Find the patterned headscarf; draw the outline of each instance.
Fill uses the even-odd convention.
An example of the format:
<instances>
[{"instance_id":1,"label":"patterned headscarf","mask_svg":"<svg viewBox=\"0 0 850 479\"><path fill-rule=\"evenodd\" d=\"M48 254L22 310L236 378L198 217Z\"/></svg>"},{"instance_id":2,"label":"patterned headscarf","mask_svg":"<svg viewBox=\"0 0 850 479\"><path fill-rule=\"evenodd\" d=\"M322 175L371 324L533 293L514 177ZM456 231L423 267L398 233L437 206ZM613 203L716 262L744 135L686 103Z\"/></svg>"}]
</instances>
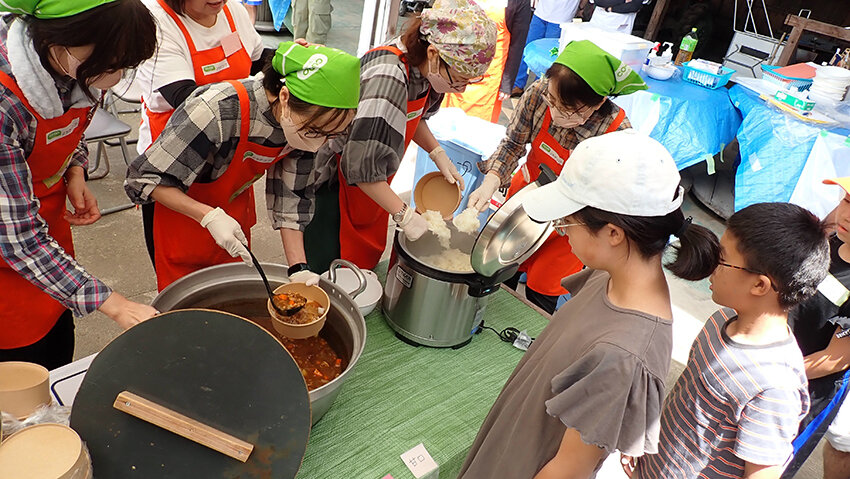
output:
<instances>
[{"instance_id":1,"label":"patterned headscarf","mask_svg":"<svg viewBox=\"0 0 850 479\"><path fill-rule=\"evenodd\" d=\"M497 35L497 27L494 21L489 18L481 7L469 0L437 0L433 7L425 9L421 15L422 23L420 29L426 40L438 50L442 59L452 68L463 75L471 77L481 76L485 73L495 54Z\"/></svg>"}]
</instances>

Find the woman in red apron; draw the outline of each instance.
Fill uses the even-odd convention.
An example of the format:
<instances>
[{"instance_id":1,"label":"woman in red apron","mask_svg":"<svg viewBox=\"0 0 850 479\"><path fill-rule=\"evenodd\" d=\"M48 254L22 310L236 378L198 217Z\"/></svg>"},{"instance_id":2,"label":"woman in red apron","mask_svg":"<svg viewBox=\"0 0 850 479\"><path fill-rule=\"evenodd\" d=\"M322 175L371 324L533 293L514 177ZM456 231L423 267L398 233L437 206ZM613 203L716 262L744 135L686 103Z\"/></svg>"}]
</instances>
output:
<instances>
[{"instance_id":1,"label":"woman in red apron","mask_svg":"<svg viewBox=\"0 0 850 479\"><path fill-rule=\"evenodd\" d=\"M469 195L468 206L483 211L489 208L490 200L498 187L507 182L524 152L526 144L531 143L531 149L525 163L510 181L508 197L539 177L540 165L546 165L558 175L573 148L584 139L631 127L623 111L607 98L647 88L642 79L627 66L589 41L574 41L567 45L544 77L526 90L517 106L506 136L495 153L479 166L486 175L480 187ZM560 284L562 278L581 270L583 265L572 253L567 237L553 233L540 249L521 265L517 276L504 283L515 290L522 272L527 274L526 297L533 303L550 313L554 312L559 295L568 293Z\"/></svg>"},{"instance_id":2,"label":"woman in red apron","mask_svg":"<svg viewBox=\"0 0 850 479\"><path fill-rule=\"evenodd\" d=\"M264 63L261 58L263 51L262 40L254 28L247 13L238 0L230 0L214 3L203 0L152 0L149 7L157 22L159 43L157 54L138 68L134 81L142 92L142 114L137 151L141 154L157 139L175 109L199 86L230 80L240 80L260 71ZM152 224L154 211L153 204L144 204L142 208L146 242L152 262L154 257Z\"/></svg>"},{"instance_id":3,"label":"woman in red apron","mask_svg":"<svg viewBox=\"0 0 850 479\"><path fill-rule=\"evenodd\" d=\"M131 164L125 184L126 192L135 202L156 201L153 228L157 282L160 290L186 274L212 265L241 260L251 265L249 251L250 229L256 222L252 184L270 169L267 190L275 192L271 198L272 218L281 235L292 279L312 284L318 283L318 276L306 268L302 232L311 217L309 199L301 193L316 177L315 155L303 153L317 151L329 138L344 132L353 117L359 95L359 61L353 56L332 48L284 42L280 44L262 78L227 82L206 88L177 108L167 128L148 150Z\"/></svg>"},{"instance_id":4,"label":"woman in red apron","mask_svg":"<svg viewBox=\"0 0 850 479\"><path fill-rule=\"evenodd\" d=\"M495 53L496 27L479 6L467 0L445 0L423 12L397 41L366 53L361 60L361 96L357 116L352 124L348 140L342 149L339 177L339 200L340 218L339 239L340 257L368 269L374 268L385 249L389 214L411 240L415 240L428 229L423 218L409 208L390 187L389 183L397 170L408 144L413 141L427 152L449 182L462 181L457 169L437 142L424 120L438 109L444 93L462 91L467 84L478 80L486 70Z\"/></svg>"},{"instance_id":5,"label":"woman in red apron","mask_svg":"<svg viewBox=\"0 0 850 479\"><path fill-rule=\"evenodd\" d=\"M89 274L75 261L71 226L92 224L101 216L96 200L84 182L88 154L82 137L102 92L116 84L125 68L133 68L155 52L155 23L139 0L71 0L60 2L9 0L0 5L0 11L19 14L4 29L0 46L0 108L2 148L0 152L0 248L3 258L0 267L0 361L17 360L35 362L52 369L72 361L74 346L73 314L79 317L100 310L125 329L157 313L152 307L131 302ZM70 201L72 211L66 210L66 201Z\"/></svg>"}]
</instances>

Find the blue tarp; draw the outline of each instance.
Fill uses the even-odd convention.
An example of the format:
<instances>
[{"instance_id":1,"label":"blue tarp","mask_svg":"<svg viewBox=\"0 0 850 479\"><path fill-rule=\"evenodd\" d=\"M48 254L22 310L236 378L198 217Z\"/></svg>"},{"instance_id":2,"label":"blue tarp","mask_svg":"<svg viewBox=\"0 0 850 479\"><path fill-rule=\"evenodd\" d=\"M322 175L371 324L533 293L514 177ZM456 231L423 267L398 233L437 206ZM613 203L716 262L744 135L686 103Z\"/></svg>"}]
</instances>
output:
<instances>
[{"instance_id":1,"label":"blue tarp","mask_svg":"<svg viewBox=\"0 0 850 479\"><path fill-rule=\"evenodd\" d=\"M769 106L753 92L739 85L734 85L729 91L731 100L743 115L743 122L737 134L740 147L741 162L737 170L735 181L735 211L755 203L764 202L789 202L817 138L822 130L821 126L799 120ZM835 129L836 133L847 134L849 130Z\"/></svg>"}]
</instances>

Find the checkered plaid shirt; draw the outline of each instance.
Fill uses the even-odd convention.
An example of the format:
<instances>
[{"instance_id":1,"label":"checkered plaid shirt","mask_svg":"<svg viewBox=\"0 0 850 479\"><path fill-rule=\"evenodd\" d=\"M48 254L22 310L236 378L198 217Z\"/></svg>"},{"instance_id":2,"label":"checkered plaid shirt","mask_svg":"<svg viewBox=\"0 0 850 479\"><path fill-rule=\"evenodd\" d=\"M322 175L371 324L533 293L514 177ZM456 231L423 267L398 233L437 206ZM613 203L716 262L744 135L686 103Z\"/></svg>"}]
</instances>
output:
<instances>
[{"instance_id":1,"label":"checkered plaid shirt","mask_svg":"<svg viewBox=\"0 0 850 479\"><path fill-rule=\"evenodd\" d=\"M506 135L494 153L486 160L479 162L478 167L483 173L492 172L498 174L502 181L502 186L510 183L512 173L516 170L519 160L526 152L526 145L532 143L539 132L547 109L543 96L548 87L548 79L544 78L535 82L527 89L518 102L506 131ZM572 150L582 141L588 138L604 134L619 113L619 108L607 98L602 106L582 125L572 128L563 128L550 123L548 132L562 147ZM632 128L628 118L624 118L617 130Z\"/></svg>"},{"instance_id":2,"label":"checkered plaid shirt","mask_svg":"<svg viewBox=\"0 0 850 479\"><path fill-rule=\"evenodd\" d=\"M71 310L77 316L83 316L96 310L112 292L106 285L90 274L50 236L46 222L39 214L40 201L34 196L30 170L26 160L34 148L37 120L17 96L4 86L0 85L0 255L9 266L24 278ZM12 77L6 46L6 31L4 23L0 28L0 70ZM56 87L65 110L71 106L71 93L75 81L56 80ZM86 167L88 152L83 138L72 156L69 166Z\"/></svg>"},{"instance_id":3,"label":"checkered plaid shirt","mask_svg":"<svg viewBox=\"0 0 850 479\"><path fill-rule=\"evenodd\" d=\"M153 145L130 164L124 184L127 195L136 203L151 202L150 195L154 188L160 185L180 188L185 193L194 182L209 183L221 177L229 166L240 138L241 114L236 90L227 82L208 85L195 90L180 107L175 110L164 131ZM295 150L276 163L267 171L266 180L267 209L275 229L285 228L303 230L313 217L315 189L331 178L336 171L336 158L331 155L321 155ZM285 147L287 143L283 131L274 116L260 77L240 81L245 85L250 102L249 115L249 141L268 147Z\"/></svg>"}]
</instances>

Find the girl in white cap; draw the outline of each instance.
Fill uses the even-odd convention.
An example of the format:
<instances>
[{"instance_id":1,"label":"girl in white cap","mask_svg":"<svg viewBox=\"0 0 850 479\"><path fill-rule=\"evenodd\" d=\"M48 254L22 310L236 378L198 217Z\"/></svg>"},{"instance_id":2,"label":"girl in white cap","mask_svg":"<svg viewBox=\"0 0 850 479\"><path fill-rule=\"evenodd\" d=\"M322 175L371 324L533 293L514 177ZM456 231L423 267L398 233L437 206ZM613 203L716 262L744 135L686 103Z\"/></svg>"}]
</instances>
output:
<instances>
[{"instance_id":1,"label":"girl in white cap","mask_svg":"<svg viewBox=\"0 0 850 479\"><path fill-rule=\"evenodd\" d=\"M249 253L250 229L256 222L253 183L266 174L267 205L274 228L280 231L292 281L317 284L319 276L306 265L302 233L312 216L314 187L331 178L335 166L317 162L318 156L314 154L328 139L342 133L353 119L359 96L359 62L357 58L339 50L322 46L304 46L291 42L282 42L260 78L224 82L199 89L177 109L160 136L149 149L129 166L124 189L135 203L156 202L153 229L157 282L160 290L184 275L205 267L240 260L252 264Z\"/></svg>"},{"instance_id":2,"label":"girl in white cap","mask_svg":"<svg viewBox=\"0 0 850 479\"><path fill-rule=\"evenodd\" d=\"M562 281L574 293L532 345L507 382L483 424L462 468L462 478L502 477L542 479L560 477L591 478L607 455L617 450L633 456L656 452L660 415L672 350L672 307L666 278L662 269L662 255L672 234L680 240L676 259L666 265L676 276L695 281L709 276L719 261L719 243L714 234L684 218L680 207L684 194L674 160L659 142L633 130L625 130L587 139L576 147L557 180L530 193L522 203L529 216L538 221L553 221L559 234L568 234L573 251L589 268Z\"/></svg>"}]
</instances>

